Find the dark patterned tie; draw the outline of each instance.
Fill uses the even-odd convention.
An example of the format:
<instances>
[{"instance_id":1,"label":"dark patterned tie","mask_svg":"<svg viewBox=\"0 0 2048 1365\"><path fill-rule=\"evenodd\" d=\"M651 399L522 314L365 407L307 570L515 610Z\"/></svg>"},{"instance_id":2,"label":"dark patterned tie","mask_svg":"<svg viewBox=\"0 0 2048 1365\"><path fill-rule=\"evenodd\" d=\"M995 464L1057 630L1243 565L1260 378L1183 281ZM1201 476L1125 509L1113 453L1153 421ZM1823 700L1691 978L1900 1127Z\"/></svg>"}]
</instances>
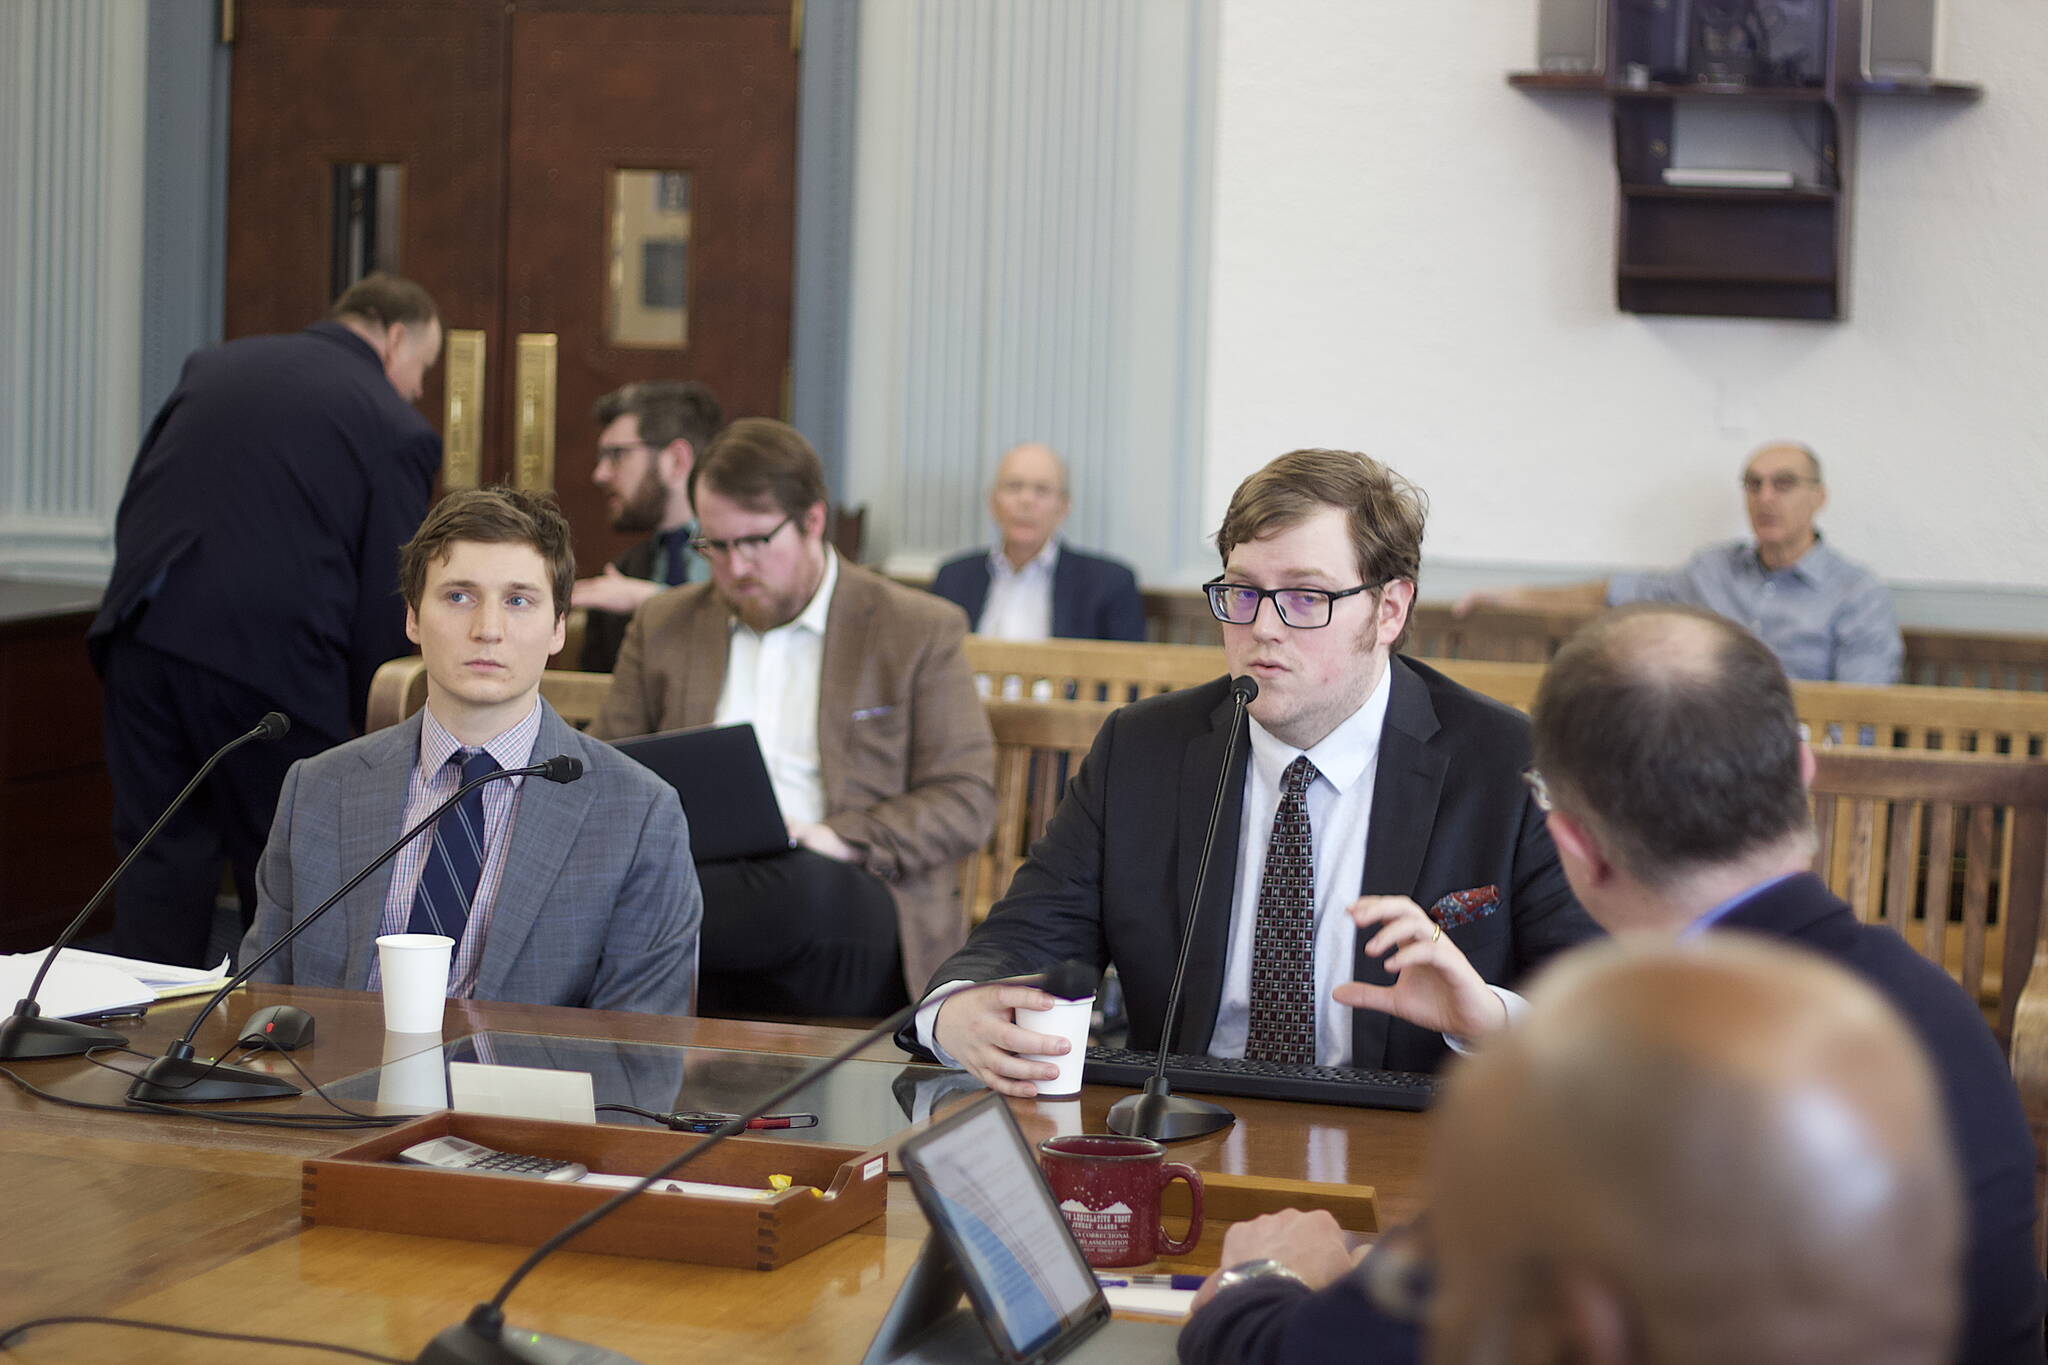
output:
<instances>
[{"instance_id":1,"label":"dark patterned tie","mask_svg":"<svg viewBox=\"0 0 2048 1365\"><path fill-rule=\"evenodd\" d=\"M1306 756L1299 756L1285 771L1260 886L1251 967L1247 1058L1308 1065L1315 1061L1316 1028L1314 954L1314 891L1313 838L1304 794L1319 774Z\"/></svg>"},{"instance_id":2,"label":"dark patterned tie","mask_svg":"<svg viewBox=\"0 0 2048 1365\"><path fill-rule=\"evenodd\" d=\"M687 526L659 534L658 541L662 555L661 582L669 586L681 585L688 581L688 573L691 554L688 543L694 534L694 528Z\"/></svg>"},{"instance_id":3,"label":"dark patterned tie","mask_svg":"<svg viewBox=\"0 0 2048 1365\"><path fill-rule=\"evenodd\" d=\"M482 787L470 792L436 822L430 854L420 876L408 927L411 933L445 935L460 944L483 867L485 822ZM449 765L459 764L462 784L500 770L500 764L485 750L459 749L448 758Z\"/></svg>"}]
</instances>

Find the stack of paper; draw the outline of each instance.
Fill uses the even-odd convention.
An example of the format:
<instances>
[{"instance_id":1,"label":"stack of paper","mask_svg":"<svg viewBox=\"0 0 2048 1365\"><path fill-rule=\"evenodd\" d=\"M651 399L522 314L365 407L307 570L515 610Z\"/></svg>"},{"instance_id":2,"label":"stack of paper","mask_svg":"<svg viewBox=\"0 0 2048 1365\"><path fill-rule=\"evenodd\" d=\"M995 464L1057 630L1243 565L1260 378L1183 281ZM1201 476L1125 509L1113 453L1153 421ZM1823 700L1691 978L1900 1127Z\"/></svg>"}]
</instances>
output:
<instances>
[{"instance_id":1,"label":"stack of paper","mask_svg":"<svg viewBox=\"0 0 2048 1365\"><path fill-rule=\"evenodd\" d=\"M68 948L61 952L42 986L36 1004L44 1016L75 1018L140 1009L158 999L219 989L227 974L227 960L212 970L149 962ZM48 950L0 957L0 1009L25 996Z\"/></svg>"}]
</instances>

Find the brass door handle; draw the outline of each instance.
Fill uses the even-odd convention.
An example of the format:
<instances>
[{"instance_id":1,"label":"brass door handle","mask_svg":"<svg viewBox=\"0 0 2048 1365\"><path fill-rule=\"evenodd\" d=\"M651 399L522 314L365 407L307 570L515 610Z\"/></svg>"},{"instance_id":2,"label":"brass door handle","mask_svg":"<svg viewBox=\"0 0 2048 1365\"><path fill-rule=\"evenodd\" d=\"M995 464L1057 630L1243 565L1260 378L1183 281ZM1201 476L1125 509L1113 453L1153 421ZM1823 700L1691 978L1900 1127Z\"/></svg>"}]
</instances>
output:
<instances>
[{"instance_id":1,"label":"brass door handle","mask_svg":"<svg viewBox=\"0 0 2048 1365\"><path fill-rule=\"evenodd\" d=\"M445 388L443 488L448 489L476 487L481 480L482 436L485 396L486 334L481 330L450 330L446 336L447 367Z\"/></svg>"},{"instance_id":2,"label":"brass door handle","mask_svg":"<svg viewBox=\"0 0 2048 1365\"><path fill-rule=\"evenodd\" d=\"M557 364L557 335L546 333L522 333L516 343L514 483L519 489L551 492L554 486Z\"/></svg>"}]
</instances>

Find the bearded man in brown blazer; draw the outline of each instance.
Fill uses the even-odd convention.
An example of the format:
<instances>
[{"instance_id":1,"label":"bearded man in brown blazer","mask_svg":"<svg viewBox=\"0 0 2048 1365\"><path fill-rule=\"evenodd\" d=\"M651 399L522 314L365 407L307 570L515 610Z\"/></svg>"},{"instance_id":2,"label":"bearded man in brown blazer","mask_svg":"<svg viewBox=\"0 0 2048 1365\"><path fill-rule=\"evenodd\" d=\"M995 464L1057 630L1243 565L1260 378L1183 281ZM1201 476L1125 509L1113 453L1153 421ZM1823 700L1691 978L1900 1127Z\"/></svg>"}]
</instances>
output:
<instances>
[{"instance_id":1,"label":"bearded man in brown blazer","mask_svg":"<svg viewBox=\"0 0 2048 1365\"><path fill-rule=\"evenodd\" d=\"M967 622L959 608L841 561L826 543L827 494L820 460L802 435L781 422L743 418L724 429L690 474L690 491L712 580L659 593L635 613L622 645L609 698L592 732L607 739L716 722L753 722L794 844L788 855L698 864L705 905L700 946L700 1012L829 1016L880 1015L899 1006L966 937L955 863L985 841L994 823L994 743L962 649Z\"/></svg>"}]
</instances>

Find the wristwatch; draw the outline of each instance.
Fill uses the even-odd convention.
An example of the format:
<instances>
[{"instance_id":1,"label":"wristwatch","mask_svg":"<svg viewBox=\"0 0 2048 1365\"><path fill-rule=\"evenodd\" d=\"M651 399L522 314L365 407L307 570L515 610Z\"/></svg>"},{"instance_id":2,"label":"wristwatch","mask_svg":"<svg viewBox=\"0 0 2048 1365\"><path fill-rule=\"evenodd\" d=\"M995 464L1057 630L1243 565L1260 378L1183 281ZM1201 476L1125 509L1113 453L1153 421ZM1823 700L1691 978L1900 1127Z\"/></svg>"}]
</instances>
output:
<instances>
[{"instance_id":1,"label":"wristwatch","mask_svg":"<svg viewBox=\"0 0 2048 1365\"><path fill-rule=\"evenodd\" d=\"M1282 1262L1271 1258L1261 1258L1240 1263L1222 1270L1215 1280L1215 1292L1219 1295L1241 1285L1269 1278L1279 1278L1306 1285L1301 1276Z\"/></svg>"}]
</instances>

